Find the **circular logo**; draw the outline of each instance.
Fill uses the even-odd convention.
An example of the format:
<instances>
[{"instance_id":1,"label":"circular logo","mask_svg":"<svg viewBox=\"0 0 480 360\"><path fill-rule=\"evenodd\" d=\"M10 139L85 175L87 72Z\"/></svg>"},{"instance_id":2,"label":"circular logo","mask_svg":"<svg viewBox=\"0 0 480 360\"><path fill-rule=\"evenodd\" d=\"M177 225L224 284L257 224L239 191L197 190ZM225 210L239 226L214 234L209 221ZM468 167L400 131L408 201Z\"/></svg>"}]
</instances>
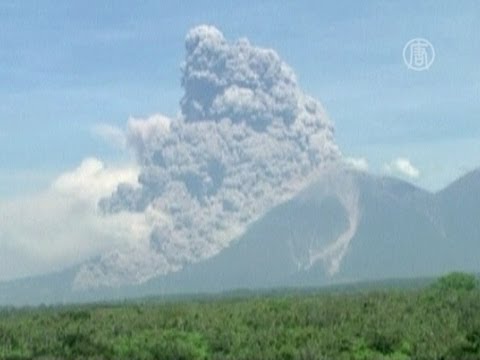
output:
<instances>
[{"instance_id":1,"label":"circular logo","mask_svg":"<svg viewBox=\"0 0 480 360\"><path fill-rule=\"evenodd\" d=\"M435 58L435 51L433 46L428 40L421 38L416 38L407 42L403 50L403 57L405 64L408 68L412 70L419 71L428 70L432 64Z\"/></svg>"}]
</instances>

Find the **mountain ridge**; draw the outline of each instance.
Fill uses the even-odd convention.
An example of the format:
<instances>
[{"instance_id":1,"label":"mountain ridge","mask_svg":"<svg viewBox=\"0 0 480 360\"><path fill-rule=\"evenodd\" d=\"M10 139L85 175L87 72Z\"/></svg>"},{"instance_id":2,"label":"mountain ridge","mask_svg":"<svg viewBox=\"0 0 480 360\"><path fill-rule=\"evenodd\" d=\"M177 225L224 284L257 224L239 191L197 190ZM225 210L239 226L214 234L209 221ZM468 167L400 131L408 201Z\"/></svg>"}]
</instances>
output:
<instances>
[{"instance_id":1,"label":"mountain ridge","mask_svg":"<svg viewBox=\"0 0 480 360\"><path fill-rule=\"evenodd\" d=\"M353 281L431 276L454 270L479 272L480 266L476 256L480 249L480 225L474 220L480 218L480 168L461 177L438 192L430 192L400 179L347 170L339 172L333 178L316 182L288 201L272 209L248 228L246 232L220 253L206 260L185 266L182 270L152 279L141 285L83 291L74 291L70 288L75 275L76 267L54 274L0 283L0 304L33 304L123 298L160 294L215 292L246 288L250 289L289 286L321 286ZM332 239L338 239L351 222L346 204L346 188L354 186L358 194L358 207L360 214L354 235L338 258L340 262L338 270L330 274L330 258L326 257L312 264L308 261L312 251L319 253L332 244ZM355 199L355 193L349 199Z\"/></svg>"}]
</instances>

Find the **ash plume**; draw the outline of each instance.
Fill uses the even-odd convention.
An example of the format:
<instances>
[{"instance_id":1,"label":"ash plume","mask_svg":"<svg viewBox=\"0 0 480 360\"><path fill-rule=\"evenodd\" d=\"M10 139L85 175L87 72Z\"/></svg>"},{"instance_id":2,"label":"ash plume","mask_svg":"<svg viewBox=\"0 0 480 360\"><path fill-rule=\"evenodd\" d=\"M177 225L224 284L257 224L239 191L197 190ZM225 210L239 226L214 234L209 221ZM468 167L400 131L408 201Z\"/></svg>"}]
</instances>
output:
<instances>
[{"instance_id":1,"label":"ash plume","mask_svg":"<svg viewBox=\"0 0 480 360\"><path fill-rule=\"evenodd\" d=\"M89 263L82 267L75 280L75 288L110 286L143 282L155 276L178 270L188 263L196 262L216 254L242 234L246 227L273 207L291 198L313 181L327 171L328 167L339 162L341 156L333 137L333 127L320 103L302 91L291 68L283 62L275 51L252 46L245 38L232 43L227 41L219 30L210 26L199 26L188 32L185 43L186 59L182 66L182 85L185 92L181 102L181 114L176 118L154 115L146 119L130 119L125 133L128 144L135 152L140 170L137 186L121 184L112 195L100 201L99 207L106 214L129 212L142 214L150 230L144 239L106 253L98 261ZM346 241L339 239L336 246L335 254L342 253ZM347 197L346 202L355 201Z\"/></svg>"}]
</instances>

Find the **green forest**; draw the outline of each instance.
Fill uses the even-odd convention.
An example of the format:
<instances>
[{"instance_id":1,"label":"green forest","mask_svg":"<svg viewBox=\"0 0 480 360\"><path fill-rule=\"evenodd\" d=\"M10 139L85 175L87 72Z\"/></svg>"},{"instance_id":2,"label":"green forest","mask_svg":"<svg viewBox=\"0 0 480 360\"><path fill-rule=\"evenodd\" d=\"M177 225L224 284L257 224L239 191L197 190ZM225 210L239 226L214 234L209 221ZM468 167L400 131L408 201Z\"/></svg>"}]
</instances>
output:
<instances>
[{"instance_id":1,"label":"green forest","mask_svg":"<svg viewBox=\"0 0 480 360\"><path fill-rule=\"evenodd\" d=\"M480 291L476 276L462 273L451 273L422 287L378 289L373 288L338 291L291 291L244 295L234 293L221 297L190 298L173 300L147 299L131 302L21 308L1 308L0 313L0 359L258 359L463 359L480 359Z\"/></svg>"}]
</instances>

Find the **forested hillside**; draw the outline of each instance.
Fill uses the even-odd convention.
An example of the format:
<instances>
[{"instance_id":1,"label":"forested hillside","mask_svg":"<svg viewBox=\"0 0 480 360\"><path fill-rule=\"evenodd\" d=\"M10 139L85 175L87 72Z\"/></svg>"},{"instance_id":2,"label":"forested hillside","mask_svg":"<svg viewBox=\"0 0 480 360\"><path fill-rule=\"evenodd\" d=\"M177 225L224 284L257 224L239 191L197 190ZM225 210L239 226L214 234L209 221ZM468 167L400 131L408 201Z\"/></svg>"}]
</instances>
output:
<instances>
[{"instance_id":1,"label":"forested hillside","mask_svg":"<svg viewBox=\"0 0 480 360\"><path fill-rule=\"evenodd\" d=\"M380 290L351 288L340 291L321 291L277 293L258 295L230 294L224 297L187 299L173 302L156 299L125 303L15 309L4 308L0 313L0 359L60 358L65 359L275 359L480 359L480 293L475 276L453 273L421 289L405 289L395 288Z\"/></svg>"}]
</instances>

